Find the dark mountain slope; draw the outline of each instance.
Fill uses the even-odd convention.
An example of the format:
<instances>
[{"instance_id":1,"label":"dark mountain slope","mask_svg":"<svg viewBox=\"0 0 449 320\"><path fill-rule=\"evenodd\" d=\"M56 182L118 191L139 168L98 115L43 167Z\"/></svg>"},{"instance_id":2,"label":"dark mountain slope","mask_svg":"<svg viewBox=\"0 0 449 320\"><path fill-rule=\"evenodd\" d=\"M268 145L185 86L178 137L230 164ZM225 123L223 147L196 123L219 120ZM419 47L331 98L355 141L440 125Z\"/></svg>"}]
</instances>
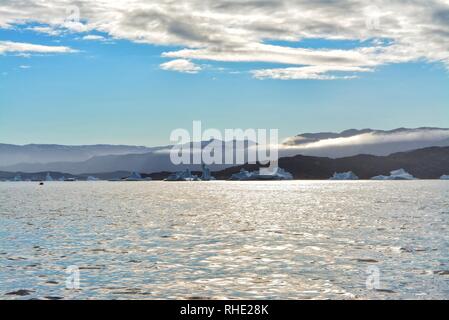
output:
<instances>
[{"instance_id":1,"label":"dark mountain slope","mask_svg":"<svg viewBox=\"0 0 449 320\"><path fill-rule=\"evenodd\" d=\"M352 171L362 179L368 179L377 175L388 175L390 171L402 168L406 170L418 178L423 179L437 179L444 174L449 174L449 147L433 147L407 152L396 153L389 156L383 156L361 155L350 157L334 159L321 157L297 156L279 159L279 166L293 174L295 179L327 179L332 176L334 172L341 172ZM214 173L215 177L222 179L227 179L234 173L238 173L242 167L248 170L256 170L260 167L257 165L245 165L227 169Z\"/></svg>"}]
</instances>

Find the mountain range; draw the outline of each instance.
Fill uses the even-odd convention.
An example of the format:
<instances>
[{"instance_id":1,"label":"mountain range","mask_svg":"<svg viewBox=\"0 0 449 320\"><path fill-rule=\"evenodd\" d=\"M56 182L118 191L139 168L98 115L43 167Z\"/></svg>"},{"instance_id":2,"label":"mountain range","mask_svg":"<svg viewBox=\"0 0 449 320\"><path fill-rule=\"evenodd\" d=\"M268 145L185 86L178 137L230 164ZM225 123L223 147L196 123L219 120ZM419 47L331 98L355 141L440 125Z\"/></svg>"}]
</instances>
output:
<instances>
[{"instance_id":1,"label":"mountain range","mask_svg":"<svg viewBox=\"0 0 449 320\"><path fill-rule=\"evenodd\" d=\"M198 170L200 166L175 165L170 162L169 152L172 146L152 147L102 145L82 146L38 145L27 145L23 146L0 144L0 171L11 172L62 172L77 175L88 173L105 173L121 171L125 172L134 171L148 173L166 172L182 170L186 168ZM424 127L413 129L401 128L389 131L367 129L359 130L353 129L344 131L340 133L325 132L319 133L304 133L287 139L279 146L280 158L289 158L297 156L306 156L333 159L346 158L360 155L384 157L391 154L432 147L449 147L449 129ZM234 164L210 166L212 171L219 171L234 167ZM328 168L331 172L332 165ZM208 142L202 142L204 146ZM325 175L329 174L326 170Z\"/></svg>"},{"instance_id":2,"label":"mountain range","mask_svg":"<svg viewBox=\"0 0 449 320\"><path fill-rule=\"evenodd\" d=\"M139 154L151 152L156 148L151 148L140 146L114 145L95 145L75 146L35 144L24 145L0 144L0 167L3 167L20 164L43 164L53 162L82 162L97 156L114 155Z\"/></svg>"},{"instance_id":3,"label":"mountain range","mask_svg":"<svg viewBox=\"0 0 449 320\"><path fill-rule=\"evenodd\" d=\"M360 179L369 179L375 176L382 175L388 175L392 171L402 168L414 176L420 179L438 179L443 175L449 175L449 147L431 147L405 152L396 153L386 156L360 155L335 159L324 157L315 157L298 155L293 157L279 158L279 166L293 175L294 179L307 180L327 180L336 172L344 172L353 171ZM20 175L22 179L44 180L48 173L53 179L68 178L74 178L82 180L86 180L88 176L94 176L102 180L115 179L120 179L130 176L131 172L124 171L105 173L74 175L58 172L39 172L35 173L11 172L0 172L0 179L12 180L16 176ZM257 171L261 166L257 164L247 164L242 166L237 166L214 172L214 177L220 180L226 180L230 178L232 174L236 173L243 169L250 171ZM143 178L151 177L154 180L162 180L168 177L172 172L164 171L165 172L147 173L142 173ZM194 174L200 175L202 173L193 171Z\"/></svg>"}]
</instances>

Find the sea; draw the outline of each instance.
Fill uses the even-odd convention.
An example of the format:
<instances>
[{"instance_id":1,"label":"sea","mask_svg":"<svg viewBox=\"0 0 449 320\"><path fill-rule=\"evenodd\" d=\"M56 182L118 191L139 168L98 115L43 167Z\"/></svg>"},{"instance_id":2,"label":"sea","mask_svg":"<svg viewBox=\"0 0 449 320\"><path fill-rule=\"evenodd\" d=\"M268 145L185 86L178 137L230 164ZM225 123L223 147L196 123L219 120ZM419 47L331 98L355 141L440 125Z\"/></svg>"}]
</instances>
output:
<instances>
[{"instance_id":1,"label":"sea","mask_svg":"<svg viewBox=\"0 0 449 320\"><path fill-rule=\"evenodd\" d=\"M419 181L267 181L231 182L227 181L191 182L47 182L42 186L34 182L0 182L0 299L339 299L449 299L449 181Z\"/></svg>"}]
</instances>

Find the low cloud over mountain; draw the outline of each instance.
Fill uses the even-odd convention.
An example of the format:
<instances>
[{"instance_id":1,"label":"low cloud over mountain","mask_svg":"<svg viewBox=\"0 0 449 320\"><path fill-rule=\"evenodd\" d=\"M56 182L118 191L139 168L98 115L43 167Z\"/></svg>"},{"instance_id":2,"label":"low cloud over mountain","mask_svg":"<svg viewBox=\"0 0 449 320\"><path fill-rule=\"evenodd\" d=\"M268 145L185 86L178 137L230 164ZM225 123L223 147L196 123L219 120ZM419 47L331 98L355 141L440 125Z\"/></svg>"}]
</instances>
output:
<instances>
[{"instance_id":1,"label":"low cloud over mountain","mask_svg":"<svg viewBox=\"0 0 449 320\"><path fill-rule=\"evenodd\" d=\"M321 156L335 158L351 156L361 154L366 154L382 156L388 155L392 153L412 150L434 146L449 146L449 129L433 128L425 128L409 129L401 128L396 130L387 131L366 129L362 130L349 130L338 133L328 133L302 134L288 139L283 143L281 153L283 156L300 154L314 156Z\"/></svg>"}]
</instances>

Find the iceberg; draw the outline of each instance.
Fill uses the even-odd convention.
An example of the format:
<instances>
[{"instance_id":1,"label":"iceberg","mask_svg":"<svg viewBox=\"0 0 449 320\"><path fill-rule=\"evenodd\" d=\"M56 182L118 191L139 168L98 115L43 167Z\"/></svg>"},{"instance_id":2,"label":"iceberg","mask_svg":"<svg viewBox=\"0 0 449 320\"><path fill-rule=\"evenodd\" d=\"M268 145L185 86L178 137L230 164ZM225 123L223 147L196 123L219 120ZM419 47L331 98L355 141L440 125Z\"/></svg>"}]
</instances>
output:
<instances>
[{"instance_id":1,"label":"iceberg","mask_svg":"<svg viewBox=\"0 0 449 320\"><path fill-rule=\"evenodd\" d=\"M20 174L19 174L15 176L13 180L14 182L18 182L22 181L22 178Z\"/></svg>"},{"instance_id":2,"label":"iceberg","mask_svg":"<svg viewBox=\"0 0 449 320\"><path fill-rule=\"evenodd\" d=\"M232 175L230 179L231 180L241 181L260 180L293 180L293 175L290 173L281 168L279 168L272 174L261 174L260 171L248 172L247 170L243 169L238 173Z\"/></svg>"},{"instance_id":3,"label":"iceberg","mask_svg":"<svg viewBox=\"0 0 449 320\"><path fill-rule=\"evenodd\" d=\"M50 174L51 173L47 173L45 180L45 181L49 182L53 181L53 179Z\"/></svg>"},{"instance_id":4,"label":"iceberg","mask_svg":"<svg viewBox=\"0 0 449 320\"><path fill-rule=\"evenodd\" d=\"M258 180L293 180L293 175L290 173L281 168L277 168L277 170L271 174L261 174L259 170L259 173L255 173L255 178Z\"/></svg>"},{"instance_id":5,"label":"iceberg","mask_svg":"<svg viewBox=\"0 0 449 320\"><path fill-rule=\"evenodd\" d=\"M449 180L449 175L443 175L439 178L442 180Z\"/></svg>"},{"instance_id":6,"label":"iceberg","mask_svg":"<svg viewBox=\"0 0 449 320\"><path fill-rule=\"evenodd\" d=\"M231 180L243 181L250 180L255 180L254 177L253 173L249 172L244 169L241 169L239 173L233 174L230 179Z\"/></svg>"},{"instance_id":7,"label":"iceberg","mask_svg":"<svg viewBox=\"0 0 449 320\"><path fill-rule=\"evenodd\" d=\"M416 180L416 178L403 169L398 169L400 170L395 170L390 172L390 176L385 176L383 175L372 177L371 180Z\"/></svg>"},{"instance_id":8,"label":"iceberg","mask_svg":"<svg viewBox=\"0 0 449 320\"><path fill-rule=\"evenodd\" d=\"M393 180L389 178L391 177L389 176L379 175L379 176L372 177L371 180Z\"/></svg>"},{"instance_id":9,"label":"iceberg","mask_svg":"<svg viewBox=\"0 0 449 320\"><path fill-rule=\"evenodd\" d=\"M202 174L200 178L196 175L192 174L190 170L188 169L170 174L165 180L166 181L211 181L216 180L211 174L210 169L208 169L203 163L202 168Z\"/></svg>"},{"instance_id":10,"label":"iceberg","mask_svg":"<svg viewBox=\"0 0 449 320\"><path fill-rule=\"evenodd\" d=\"M190 170L188 169L187 169L184 171L176 172L169 175L165 180L166 181L200 181L200 178L197 176L192 174Z\"/></svg>"},{"instance_id":11,"label":"iceberg","mask_svg":"<svg viewBox=\"0 0 449 320\"><path fill-rule=\"evenodd\" d=\"M139 173L137 172L133 172L130 177L123 179L126 181L143 181L143 179Z\"/></svg>"},{"instance_id":12,"label":"iceberg","mask_svg":"<svg viewBox=\"0 0 449 320\"><path fill-rule=\"evenodd\" d=\"M87 181L98 181L99 179L93 176L88 176L87 179Z\"/></svg>"},{"instance_id":13,"label":"iceberg","mask_svg":"<svg viewBox=\"0 0 449 320\"><path fill-rule=\"evenodd\" d=\"M209 167L208 169L203 163L202 168L202 174L200 178L201 181L209 181L216 180L211 174Z\"/></svg>"},{"instance_id":14,"label":"iceberg","mask_svg":"<svg viewBox=\"0 0 449 320\"><path fill-rule=\"evenodd\" d=\"M333 177L332 177L328 180L357 180L360 178L351 171L348 172L340 173L334 173Z\"/></svg>"}]
</instances>

